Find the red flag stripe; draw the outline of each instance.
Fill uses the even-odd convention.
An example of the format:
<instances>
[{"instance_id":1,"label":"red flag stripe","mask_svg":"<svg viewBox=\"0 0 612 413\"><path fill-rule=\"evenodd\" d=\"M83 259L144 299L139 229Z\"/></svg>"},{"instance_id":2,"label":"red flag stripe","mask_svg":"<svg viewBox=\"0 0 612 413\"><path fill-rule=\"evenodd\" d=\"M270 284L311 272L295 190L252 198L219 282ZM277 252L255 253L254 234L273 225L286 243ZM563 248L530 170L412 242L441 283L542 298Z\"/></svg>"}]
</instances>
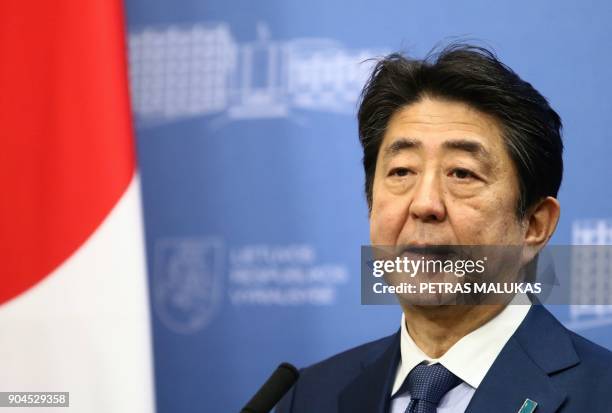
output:
<instances>
[{"instance_id":1,"label":"red flag stripe","mask_svg":"<svg viewBox=\"0 0 612 413\"><path fill-rule=\"evenodd\" d=\"M105 0L88 1L66 0L34 3L10 0L0 2L0 119L2 143L0 150L0 253L3 267L0 273L0 304L16 296L41 280L73 253L93 232L104 219L128 186L135 169L133 136L131 127L127 81L122 2Z\"/></svg>"}]
</instances>

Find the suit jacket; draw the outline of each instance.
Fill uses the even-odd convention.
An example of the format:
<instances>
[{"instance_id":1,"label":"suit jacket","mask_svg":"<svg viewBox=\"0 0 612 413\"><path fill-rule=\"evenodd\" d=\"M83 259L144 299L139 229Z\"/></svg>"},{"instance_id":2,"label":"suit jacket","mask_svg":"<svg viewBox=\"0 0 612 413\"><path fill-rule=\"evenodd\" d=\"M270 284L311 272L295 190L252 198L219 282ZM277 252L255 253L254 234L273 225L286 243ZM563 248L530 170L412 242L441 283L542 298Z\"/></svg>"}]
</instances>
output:
<instances>
[{"instance_id":1,"label":"suit jacket","mask_svg":"<svg viewBox=\"0 0 612 413\"><path fill-rule=\"evenodd\" d=\"M605 413L612 413L612 353L605 349L568 330L541 305L533 305L524 320L503 348L473 396L466 412L473 413L517 413L527 398L538 403L534 413ZM400 356L400 337L399 332L391 336L354 348L303 370L297 383L278 405L277 413L388 413L390 402L390 393Z\"/></svg>"}]
</instances>

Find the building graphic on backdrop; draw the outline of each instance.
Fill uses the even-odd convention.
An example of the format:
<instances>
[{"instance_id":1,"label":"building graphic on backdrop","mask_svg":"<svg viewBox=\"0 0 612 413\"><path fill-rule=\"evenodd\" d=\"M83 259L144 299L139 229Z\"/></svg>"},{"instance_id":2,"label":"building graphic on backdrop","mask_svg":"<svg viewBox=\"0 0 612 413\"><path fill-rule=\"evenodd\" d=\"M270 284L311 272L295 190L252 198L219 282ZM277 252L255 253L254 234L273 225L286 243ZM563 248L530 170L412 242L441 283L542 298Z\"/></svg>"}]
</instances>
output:
<instances>
[{"instance_id":1,"label":"building graphic on backdrop","mask_svg":"<svg viewBox=\"0 0 612 413\"><path fill-rule=\"evenodd\" d=\"M576 246L590 246L586 248L572 248L571 263L571 291L570 304L583 303L595 303L593 304L571 305L569 326L575 329L594 327L608 324L612 324L612 282L610 275L612 271L612 224L612 220L601 220L581 220L573 222L572 233L572 244Z\"/></svg>"},{"instance_id":2,"label":"building graphic on backdrop","mask_svg":"<svg viewBox=\"0 0 612 413\"><path fill-rule=\"evenodd\" d=\"M161 123L197 116L220 115L230 120L241 119L287 117L293 109L352 114L360 91L372 68L373 62L370 58L386 54L381 50L358 50L348 49L332 39L309 38L280 41L273 41L266 26L261 23L257 28L257 41L237 43L226 23L203 23L185 27L146 28L129 34L129 58L132 105L138 124Z\"/></svg>"}]
</instances>

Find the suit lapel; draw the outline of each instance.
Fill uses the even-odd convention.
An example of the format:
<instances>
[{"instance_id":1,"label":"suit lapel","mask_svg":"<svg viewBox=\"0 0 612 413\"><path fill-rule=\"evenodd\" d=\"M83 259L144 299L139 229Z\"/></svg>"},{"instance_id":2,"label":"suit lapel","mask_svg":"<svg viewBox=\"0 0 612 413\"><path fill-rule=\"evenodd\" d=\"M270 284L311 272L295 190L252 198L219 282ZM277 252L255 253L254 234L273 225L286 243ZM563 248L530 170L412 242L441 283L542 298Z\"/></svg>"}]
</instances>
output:
<instances>
[{"instance_id":1,"label":"suit lapel","mask_svg":"<svg viewBox=\"0 0 612 413\"><path fill-rule=\"evenodd\" d=\"M551 384L549 378L526 354L514 338L511 338L494 363L475 393L466 411L468 413L517 413L525 400L528 398L538 403L535 412L540 413L550 413L555 412L566 396L555 390Z\"/></svg>"},{"instance_id":2,"label":"suit lapel","mask_svg":"<svg viewBox=\"0 0 612 413\"><path fill-rule=\"evenodd\" d=\"M399 331L393 338L389 347L385 350L383 354L370 363L365 361L362 373L353 381L340 393L339 402L339 413L386 413L388 410L388 403L393 381L399 360L400 354L400 335Z\"/></svg>"},{"instance_id":3,"label":"suit lapel","mask_svg":"<svg viewBox=\"0 0 612 413\"><path fill-rule=\"evenodd\" d=\"M504 347L475 393L466 411L468 413L517 413L527 398L538 403L534 413L552 413L558 410L566 397L565 393L555 388L550 379L550 374L576 365L579 360L567 331L544 307L533 305L522 324Z\"/></svg>"}]
</instances>

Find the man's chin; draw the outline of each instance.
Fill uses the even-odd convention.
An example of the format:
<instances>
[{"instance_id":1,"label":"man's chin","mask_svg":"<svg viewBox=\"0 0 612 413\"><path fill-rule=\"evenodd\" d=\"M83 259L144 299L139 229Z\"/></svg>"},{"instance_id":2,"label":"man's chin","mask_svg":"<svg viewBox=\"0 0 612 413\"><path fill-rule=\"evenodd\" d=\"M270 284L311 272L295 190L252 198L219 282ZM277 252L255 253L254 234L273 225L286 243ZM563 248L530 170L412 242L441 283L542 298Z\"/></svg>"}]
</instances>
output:
<instances>
[{"instance_id":1,"label":"man's chin","mask_svg":"<svg viewBox=\"0 0 612 413\"><path fill-rule=\"evenodd\" d=\"M458 304L461 299L460 294L450 293L441 293L437 294L423 293L409 294L399 293L395 295L402 306L406 305L413 306L441 306L454 305Z\"/></svg>"},{"instance_id":2,"label":"man's chin","mask_svg":"<svg viewBox=\"0 0 612 413\"><path fill-rule=\"evenodd\" d=\"M431 274L419 274L411 278L401 277L396 274L388 279L388 284L398 286L401 284L409 285L413 288L411 292L396 292L396 296L401 304L425 306L432 306L451 305L463 303L465 296L457 291L458 284L460 284L464 281L453 274L443 273L435 273Z\"/></svg>"}]
</instances>

